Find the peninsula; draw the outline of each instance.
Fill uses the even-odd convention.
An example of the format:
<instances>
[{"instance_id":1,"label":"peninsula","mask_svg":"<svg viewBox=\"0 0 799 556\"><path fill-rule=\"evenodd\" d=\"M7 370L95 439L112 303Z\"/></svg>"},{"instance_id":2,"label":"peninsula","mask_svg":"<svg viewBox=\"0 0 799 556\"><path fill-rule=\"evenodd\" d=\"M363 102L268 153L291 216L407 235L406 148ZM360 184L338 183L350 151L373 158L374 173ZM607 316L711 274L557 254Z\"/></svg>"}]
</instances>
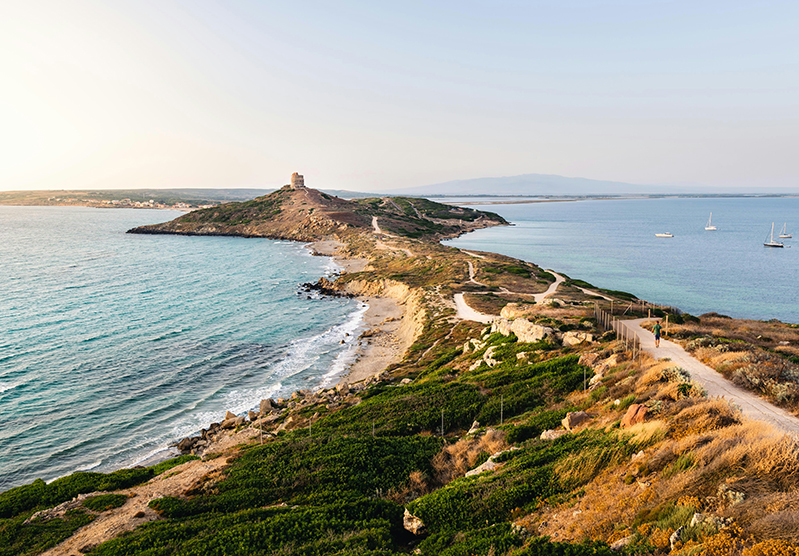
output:
<instances>
[{"instance_id":1,"label":"peninsula","mask_svg":"<svg viewBox=\"0 0 799 556\"><path fill-rule=\"evenodd\" d=\"M335 281L320 279L316 286L325 292L387 302L396 309L376 318L362 340L374 349L399 344L381 368L346 378L332 389L296 392L288 399L266 399L244 416L230 413L177 445L184 455L156 466L101 473L77 473L45 485L41 480L0 494L1 554L175 555L180 554L408 554L438 555L487 554L517 556L643 554L798 554L799 445L786 431L796 424L799 329L777 322L736 321L713 313L696 317L649 304L629 293L605 290L526 262L487 252L469 252L441 245L439 239L506 222L497 215L410 198L380 198L346 201L309 188L295 174L291 184L260 198L195 211L170 222L132 229L131 233L264 237L312 242L317 253L335 255L347 268ZM707 396L723 383L706 384L704 374L692 371L699 359L742 387L757 393L767 409L778 403L784 410L775 421L767 422L723 399ZM663 319L669 341L654 349L648 330L655 318Z\"/></svg>"}]
</instances>

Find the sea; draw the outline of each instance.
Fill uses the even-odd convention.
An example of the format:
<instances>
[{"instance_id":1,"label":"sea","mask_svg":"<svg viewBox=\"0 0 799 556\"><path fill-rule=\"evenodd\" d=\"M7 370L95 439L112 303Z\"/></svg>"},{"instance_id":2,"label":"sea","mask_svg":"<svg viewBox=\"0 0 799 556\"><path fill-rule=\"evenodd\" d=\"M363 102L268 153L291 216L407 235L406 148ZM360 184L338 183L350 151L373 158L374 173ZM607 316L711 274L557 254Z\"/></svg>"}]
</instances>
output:
<instances>
[{"instance_id":1,"label":"sea","mask_svg":"<svg viewBox=\"0 0 799 556\"><path fill-rule=\"evenodd\" d=\"M458 248L496 252L524 260L606 289L626 291L653 303L674 306L694 315L715 312L733 317L799 323L799 197L704 197L694 198L602 199L514 204L488 204L501 199L484 198L485 204L468 206L497 213L514 225L479 230L444 243ZM794 238L777 240L784 243L784 248L768 248L763 245L770 237L773 222L775 240L785 224ZM471 198L451 199L443 198L439 201L459 204L475 202ZM711 212L716 231L705 231ZM672 233L672 238L657 238L655 233Z\"/></svg>"},{"instance_id":2,"label":"sea","mask_svg":"<svg viewBox=\"0 0 799 556\"><path fill-rule=\"evenodd\" d=\"M171 220L182 213L162 210L0 206L0 491L41 478L48 481L78 470L109 471L162 456L167 445L222 419L226 409L239 414L256 407L262 398L285 396L298 389L333 386L354 360L366 305L355 300L323 297L301 291L299 285L339 271L331 258L314 256L300 243L261 239L125 234L132 227Z\"/></svg>"}]
</instances>

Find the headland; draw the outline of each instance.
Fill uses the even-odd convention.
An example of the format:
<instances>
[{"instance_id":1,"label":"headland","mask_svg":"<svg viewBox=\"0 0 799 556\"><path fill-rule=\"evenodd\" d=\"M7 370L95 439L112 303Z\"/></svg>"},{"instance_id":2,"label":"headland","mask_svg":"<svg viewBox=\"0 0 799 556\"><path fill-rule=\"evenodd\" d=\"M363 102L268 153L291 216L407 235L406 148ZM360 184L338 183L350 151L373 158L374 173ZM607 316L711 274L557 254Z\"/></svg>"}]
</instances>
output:
<instances>
[{"instance_id":1,"label":"headland","mask_svg":"<svg viewBox=\"0 0 799 556\"><path fill-rule=\"evenodd\" d=\"M398 339L387 368L364 368L329 390L295 392L289 399L265 400L246 415L230 414L179 445L185 456L162 466L107 474L78 474L50 483L24 486L0 495L0 516L16 526L9 546L24 546L25 534L35 535L45 554L211 553L432 554L506 554L516 556L548 554L796 554L798 539L795 526L799 464L797 440L768 424L748 418L728 400L708 397L701 383L671 359L654 356L615 319L663 319L669 337L734 381L748 380L751 388L795 414L798 407L791 372L796 371L797 328L780 323L737 321L713 314L694 317L669 307L653 306L629 293L605 290L506 256L444 247L437 240L482 226L503 224L488 213L461 212L416 200L374 199L356 207L295 184L264 198L219 210L197 211L166 224L137 229L133 232L274 237L310 242L318 253L336 256L345 270L335 281L319 280L324 291L368 299L376 332L364 339ZM475 313L493 317L490 325L459 317L454 299L457 294Z\"/></svg>"}]
</instances>

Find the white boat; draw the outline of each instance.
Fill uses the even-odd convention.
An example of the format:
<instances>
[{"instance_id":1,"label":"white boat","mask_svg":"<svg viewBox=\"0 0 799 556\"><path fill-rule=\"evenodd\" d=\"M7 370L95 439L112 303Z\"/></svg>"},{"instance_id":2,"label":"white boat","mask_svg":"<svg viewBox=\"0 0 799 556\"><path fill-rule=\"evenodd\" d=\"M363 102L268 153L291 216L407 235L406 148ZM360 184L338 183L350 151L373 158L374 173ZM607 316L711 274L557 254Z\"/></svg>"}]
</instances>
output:
<instances>
[{"instance_id":1,"label":"white boat","mask_svg":"<svg viewBox=\"0 0 799 556\"><path fill-rule=\"evenodd\" d=\"M708 222L705 228L706 231L716 231L717 229L716 227L712 225L711 220L712 222L712 213L711 211L710 216Z\"/></svg>"},{"instance_id":2,"label":"white boat","mask_svg":"<svg viewBox=\"0 0 799 556\"><path fill-rule=\"evenodd\" d=\"M772 223L770 238L768 242L764 242L764 246L766 247L783 248L784 244L780 242L775 241L773 237L774 227L774 223Z\"/></svg>"},{"instance_id":3,"label":"white boat","mask_svg":"<svg viewBox=\"0 0 799 556\"><path fill-rule=\"evenodd\" d=\"M657 237L666 238L670 238L674 237L673 234L667 232L665 233L656 233L655 236Z\"/></svg>"},{"instance_id":4,"label":"white boat","mask_svg":"<svg viewBox=\"0 0 799 556\"><path fill-rule=\"evenodd\" d=\"M779 238L792 238L792 234L788 233L787 232L787 223L785 223L782 230L779 235Z\"/></svg>"}]
</instances>

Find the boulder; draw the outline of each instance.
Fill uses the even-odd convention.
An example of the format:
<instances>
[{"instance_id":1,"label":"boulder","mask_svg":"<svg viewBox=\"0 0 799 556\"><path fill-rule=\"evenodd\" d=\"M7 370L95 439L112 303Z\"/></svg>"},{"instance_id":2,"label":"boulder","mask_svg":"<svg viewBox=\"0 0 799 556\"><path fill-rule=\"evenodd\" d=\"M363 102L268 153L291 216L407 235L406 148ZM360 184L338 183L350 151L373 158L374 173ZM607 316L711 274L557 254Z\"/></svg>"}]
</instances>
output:
<instances>
[{"instance_id":1,"label":"boulder","mask_svg":"<svg viewBox=\"0 0 799 556\"><path fill-rule=\"evenodd\" d=\"M494 359L493 356L499 346L490 346L484 354L483 359L489 367L493 367L499 364L500 362Z\"/></svg>"},{"instance_id":2,"label":"boulder","mask_svg":"<svg viewBox=\"0 0 799 556\"><path fill-rule=\"evenodd\" d=\"M679 542L682 542L683 538L682 538L685 531L685 526L680 526L669 538L670 543L670 547L672 551L675 549L675 545Z\"/></svg>"},{"instance_id":3,"label":"boulder","mask_svg":"<svg viewBox=\"0 0 799 556\"><path fill-rule=\"evenodd\" d=\"M593 335L589 333L585 332L577 331L569 331L563 334L562 343L565 347L577 345L584 343L593 343Z\"/></svg>"},{"instance_id":4,"label":"boulder","mask_svg":"<svg viewBox=\"0 0 799 556\"><path fill-rule=\"evenodd\" d=\"M612 551L620 551L632 543L635 539L635 535L632 535L625 537L616 541L609 546Z\"/></svg>"},{"instance_id":5,"label":"boulder","mask_svg":"<svg viewBox=\"0 0 799 556\"><path fill-rule=\"evenodd\" d=\"M585 353L579 358L578 364L590 367L590 368L594 368L595 365L601 356L598 353L592 352L590 353Z\"/></svg>"},{"instance_id":6,"label":"boulder","mask_svg":"<svg viewBox=\"0 0 799 556\"><path fill-rule=\"evenodd\" d=\"M191 450L200 439L199 437L186 437L181 440L176 446L178 450L185 453Z\"/></svg>"},{"instance_id":7,"label":"boulder","mask_svg":"<svg viewBox=\"0 0 799 556\"><path fill-rule=\"evenodd\" d=\"M409 378L405 378L400 381L400 384L405 385L412 383L412 379Z\"/></svg>"},{"instance_id":8,"label":"boulder","mask_svg":"<svg viewBox=\"0 0 799 556\"><path fill-rule=\"evenodd\" d=\"M408 531L417 536L426 534L426 527L422 520L417 517L413 515L405 508L403 519L403 527Z\"/></svg>"},{"instance_id":9,"label":"boulder","mask_svg":"<svg viewBox=\"0 0 799 556\"><path fill-rule=\"evenodd\" d=\"M541 433L540 438L542 440L554 440L568 433L568 431L561 429L554 430L550 429L551 430L546 430Z\"/></svg>"},{"instance_id":10,"label":"boulder","mask_svg":"<svg viewBox=\"0 0 799 556\"><path fill-rule=\"evenodd\" d=\"M234 425L237 427L242 425L246 422L246 418L243 416L238 416L240 417L236 417L234 421Z\"/></svg>"},{"instance_id":11,"label":"boulder","mask_svg":"<svg viewBox=\"0 0 799 556\"><path fill-rule=\"evenodd\" d=\"M260 414L263 415L273 410L274 409L273 404L271 399L263 399L260 401L259 410Z\"/></svg>"},{"instance_id":12,"label":"boulder","mask_svg":"<svg viewBox=\"0 0 799 556\"><path fill-rule=\"evenodd\" d=\"M235 416L232 418L226 419L220 424L220 428L225 429L232 429L236 427L236 423L237 419Z\"/></svg>"},{"instance_id":13,"label":"boulder","mask_svg":"<svg viewBox=\"0 0 799 556\"><path fill-rule=\"evenodd\" d=\"M510 326L511 331L517 336L519 342L528 343L534 343L546 338L554 336L554 330L551 328L531 323L525 319L515 319Z\"/></svg>"},{"instance_id":14,"label":"boulder","mask_svg":"<svg viewBox=\"0 0 799 556\"><path fill-rule=\"evenodd\" d=\"M579 411L577 412L571 412L567 413L566 417L562 420L562 424L565 429L570 432L576 428L590 420L591 416L587 413L583 411Z\"/></svg>"},{"instance_id":15,"label":"boulder","mask_svg":"<svg viewBox=\"0 0 799 556\"><path fill-rule=\"evenodd\" d=\"M284 422L279 425L275 431L276 432L280 432L284 430L287 430L287 427L292 424L294 420L293 416L289 416Z\"/></svg>"},{"instance_id":16,"label":"boulder","mask_svg":"<svg viewBox=\"0 0 799 556\"><path fill-rule=\"evenodd\" d=\"M226 411L224 419L226 420L235 418L236 416L236 414L235 414L228 410L229 411Z\"/></svg>"},{"instance_id":17,"label":"boulder","mask_svg":"<svg viewBox=\"0 0 799 556\"><path fill-rule=\"evenodd\" d=\"M502 464L495 461L499 456L507 452L518 450L521 449L515 446L505 450L503 450L492 455L485 462L479 466L465 473L466 477L478 474L487 471L491 471L501 466Z\"/></svg>"},{"instance_id":18,"label":"boulder","mask_svg":"<svg viewBox=\"0 0 799 556\"><path fill-rule=\"evenodd\" d=\"M480 428L480 425L478 421L474 421L471 427L467 433L468 434L473 434L477 432Z\"/></svg>"},{"instance_id":19,"label":"boulder","mask_svg":"<svg viewBox=\"0 0 799 556\"><path fill-rule=\"evenodd\" d=\"M632 404L627 411L621 421L621 427L626 428L645 421L647 412L648 411L647 407L639 404Z\"/></svg>"},{"instance_id":20,"label":"boulder","mask_svg":"<svg viewBox=\"0 0 799 556\"><path fill-rule=\"evenodd\" d=\"M718 516L699 513L695 513L692 518L690 523L690 527L694 527L698 525L708 525L718 530L724 528L732 523L732 519L728 518L723 518Z\"/></svg>"},{"instance_id":21,"label":"boulder","mask_svg":"<svg viewBox=\"0 0 799 556\"><path fill-rule=\"evenodd\" d=\"M505 336L509 336L511 332L511 321L504 318L495 319L492 323L490 331L493 333L498 332Z\"/></svg>"},{"instance_id":22,"label":"boulder","mask_svg":"<svg viewBox=\"0 0 799 556\"><path fill-rule=\"evenodd\" d=\"M248 419L252 422L258 419L259 415L259 413L254 411L248 411Z\"/></svg>"}]
</instances>

